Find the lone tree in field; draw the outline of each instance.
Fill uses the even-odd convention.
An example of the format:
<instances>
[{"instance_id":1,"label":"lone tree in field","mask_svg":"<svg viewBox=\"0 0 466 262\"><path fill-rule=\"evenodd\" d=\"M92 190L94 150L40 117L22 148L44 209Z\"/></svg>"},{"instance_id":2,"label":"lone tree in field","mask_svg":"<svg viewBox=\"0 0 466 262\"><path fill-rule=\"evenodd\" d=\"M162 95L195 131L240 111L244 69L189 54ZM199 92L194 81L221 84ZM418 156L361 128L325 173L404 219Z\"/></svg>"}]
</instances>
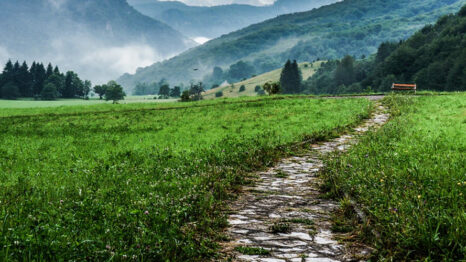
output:
<instances>
[{"instance_id":1,"label":"lone tree in field","mask_svg":"<svg viewBox=\"0 0 466 262\"><path fill-rule=\"evenodd\" d=\"M281 88L279 83L275 82L274 83L268 82L264 84L263 88L269 95L273 95L278 94L281 92Z\"/></svg>"},{"instance_id":2,"label":"lone tree in field","mask_svg":"<svg viewBox=\"0 0 466 262\"><path fill-rule=\"evenodd\" d=\"M106 92L107 86L105 85L96 85L94 88L94 92L99 96L100 100L102 100Z\"/></svg>"},{"instance_id":3,"label":"lone tree in field","mask_svg":"<svg viewBox=\"0 0 466 262\"><path fill-rule=\"evenodd\" d=\"M114 81L110 81L106 86L107 86L105 94L105 100L107 101L112 100L114 105L115 104L118 103L119 100L123 100L126 95L124 91L123 90L122 86L121 86Z\"/></svg>"},{"instance_id":4,"label":"lone tree in field","mask_svg":"<svg viewBox=\"0 0 466 262\"><path fill-rule=\"evenodd\" d=\"M245 85L241 85L239 91L240 92L244 92L246 89Z\"/></svg>"},{"instance_id":5,"label":"lone tree in field","mask_svg":"<svg viewBox=\"0 0 466 262\"><path fill-rule=\"evenodd\" d=\"M302 92L302 84L301 86L302 78L301 73L297 63L295 59L292 63L289 59L285 65L281 73L280 82L283 94L297 94Z\"/></svg>"}]
</instances>

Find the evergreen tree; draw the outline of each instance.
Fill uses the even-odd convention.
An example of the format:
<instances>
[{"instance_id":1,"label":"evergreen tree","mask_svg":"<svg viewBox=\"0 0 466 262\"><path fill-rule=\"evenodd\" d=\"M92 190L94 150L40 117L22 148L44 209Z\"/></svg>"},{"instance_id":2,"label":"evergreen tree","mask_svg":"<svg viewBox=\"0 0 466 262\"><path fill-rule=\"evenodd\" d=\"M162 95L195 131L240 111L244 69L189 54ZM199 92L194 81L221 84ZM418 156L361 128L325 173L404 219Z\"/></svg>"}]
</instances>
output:
<instances>
[{"instance_id":1,"label":"evergreen tree","mask_svg":"<svg viewBox=\"0 0 466 262\"><path fill-rule=\"evenodd\" d=\"M13 77L13 64L11 60L8 60L3 70L0 80L0 88L4 85L14 80Z\"/></svg>"},{"instance_id":2,"label":"evergreen tree","mask_svg":"<svg viewBox=\"0 0 466 262\"><path fill-rule=\"evenodd\" d=\"M33 92L32 88L33 82L32 75L29 71L29 70L28 66L26 62L23 62L23 63L18 70L17 74L16 75L16 82L20 92L21 96L26 97L31 97L33 96Z\"/></svg>"},{"instance_id":3,"label":"evergreen tree","mask_svg":"<svg viewBox=\"0 0 466 262\"><path fill-rule=\"evenodd\" d=\"M54 71L55 74L61 74L59 69L58 66L55 66Z\"/></svg>"},{"instance_id":4,"label":"evergreen tree","mask_svg":"<svg viewBox=\"0 0 466 262\"><path fill-rule=\"evenodd\" d=\"M348 86L355 82L354 62L354 58L352 56L346 55L342 60L338 66L335 72L335 80L336 86L342 86L340 85Z\"/></svg>"},{"instance_id":5,"label":"evergreen tree","mask_svg":"<svg viewBox=\"0 0 466 262\"><path fill-rule=\"evenodd\" d=\"M83 86L82 82L76 74L72 71L68 71L65 76L65 82L64 89L62 95L65 98L73 98L77 95L82 95L82 86Z\"/></svg>"},{"instance_id":6,"label":"evergreen tree","mask_svg":"<svg viewBox=\"0 0 466 262\"><path fill-rule=\"evenodd\" d=\"M282 90L284 94L297 94L301 92L302 92L301 84L302 80L301 71L300 73L299 67L295 59L292 63L289 59L285 65L281 73L280 79L280 83Z\"/></svg>"},{"instance_id":7,"label":"evergreen tree","mask_svg":"<svg viewBox=\"0 0 466 262\"><path fill-rule=\"evenodd\" d=\"M40 95L44 85L44 83L47 77L46 76L46 71L43 64L41 63L36 63L36 64L33 70L31 67L32 80L32 84L33 94L38 96Z\"/></svg>"},{"instance_id":8,"label":"evergreen tree","mask_svg":"<svg viewBox=\"0 0 466 262\"><path fill-rule=\"evenodd\" d=\"M46 70L46 76L47 78L51 76L54 72L53 67L51 63L49 63Z\"/></svg>"}]
</instances>

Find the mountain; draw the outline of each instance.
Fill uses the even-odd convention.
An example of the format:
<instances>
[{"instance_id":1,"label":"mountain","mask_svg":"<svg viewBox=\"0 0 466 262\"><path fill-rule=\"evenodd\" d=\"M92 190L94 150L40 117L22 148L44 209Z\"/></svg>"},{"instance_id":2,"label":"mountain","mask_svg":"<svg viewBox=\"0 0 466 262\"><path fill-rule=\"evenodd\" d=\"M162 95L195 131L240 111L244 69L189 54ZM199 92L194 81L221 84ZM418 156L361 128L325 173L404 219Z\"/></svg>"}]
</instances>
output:
<instances>
[{"instance_id":1,"label":"mountain","mask_svg":"<svg viewBox=\"0 0 466 262\"><path fill-rule=\"evenodd\" d=\"M341 61L335 60L323 63L317 72L303 84L306 93L323 94L356 93L367 91L389 92L393 83L417 84L417 91L429 90L434 91L466 91L466 5L464 5L458 13L443 16L433 25L426 26L404 41L382 43L379 47L377 53L367 58L358 60L346 55Z\"/></svg>"},{"instance_id":2,"label":"mountain","mask_svg":"<svg viewBox=\"0 0 466 262\"><path fill-rule=\"evenodd\" d=\"M186 35L194 39L199 38L211 39L222 35L277 16L283 14L302 11L306 11L320 6L336 2L339 0L278 0L273 5L265 6L257 6L234 4L208 7L202 6L189 6L181 2L175 1L139 0L129 0L129 3L142 13L146 15L164 22Z\"/></svg>"},{"instance_id":3,"label":"mountain","mask_svg":"<svg viewBox=\"0 0 466 262\"><path fill-rule=\"evenodd\" d=\"M127 70L134 70L139 66L149 65L155 61L170 57L187 49L195 44L185 36L163 23L143 15L130 6L125 0L0 0L0 61L2 65L8 58L33 61L51 62L60 66L65 69L71 69L76 71L85 78L90 78L96 81L107 81L120 75Z\"/></svg>"},{"instance_id":4,"label":"mountain","mask_svg":"<svg viewBox=\"0 0 466 262\"><path fill-rule=\"evenodd\" d=\"M145 68L138 69L135 75L125 74L118 81L129 89L139 82L152 82L164 78L173 83L182 82L188 82L194 79L200 80L216 66L226 67L241 60L251 63L256 68L255 73L262 73L282 66L287 59L296 59L300 61L313 61L318 58L325 59L340 58L347 54L358 56L371 54L376 52L379 45L384 41L406 39L426 24L434 22L441 15L458 11L466 0L347 0L323 7L311 11L280 16L212 40L203 45L187 51L173 58Z\"/></svg>"}]
</instances>

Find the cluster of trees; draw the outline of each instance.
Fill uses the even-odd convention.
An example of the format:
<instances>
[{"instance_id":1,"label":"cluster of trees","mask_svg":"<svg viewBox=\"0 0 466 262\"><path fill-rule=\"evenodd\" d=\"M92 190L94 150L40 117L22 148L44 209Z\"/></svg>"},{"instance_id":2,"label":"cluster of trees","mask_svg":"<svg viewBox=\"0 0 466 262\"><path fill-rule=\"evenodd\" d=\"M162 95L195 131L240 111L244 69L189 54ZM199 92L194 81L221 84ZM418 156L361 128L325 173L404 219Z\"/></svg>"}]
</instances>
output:
<instances>
[{"instance_id":1,"label":"cluster of trees","mask_svg":"<svg viewBox=\"0 0 466 262\"><path fill-rule=\"evenodd\" d=\"M191 83L189 90L185 90L181 95L181 102L187 102L194 101L198 101L203 99L202 93L205 92L204 85L202 82L197 82L199 83Z\"/></svg>"},{"instance_id":2,"label":"cluster of trees","mask_svg":"<svg viewBox=\"0 0 466 262\"><path fill-rule=\"evenodd\" d=\"M118 102L118 100L123 100L126 95L123 89L123 87L114 81L110 81L106 84L102 85L96 85L94 88L94 92L99 95L100 100L101 99L105 98L106 102L112 100L114 104Z\"/></svg>"},{"instance_id":3,"label":"cluster of trees","mask_svg":"<svg viewBox=\"0 0 466 262\"><path fill-rule=\"evenodd\" d=\"M428 25L405 41L395 42L385 42L380 45L376 54L368 58L357 60L349 55L340 60L327 61L309 80L304 83L306 93L327 93L331 94L373 91L389 91L392 83L417 83L419 90L446 91L466 91L466 5L455 15L447 15L440 18L435 25Z\"/></svg>"},{"instance_id":4,"label":"cluster of trees","mask_svg":"<svg viewBox=\"0 0 466 262\"><path fill-rule=\"evenodd\" d=\"M138 83L135 88L133 92L134 95L158 95L162 98L168 98L170 97L179 98L181 95L182 86L176 86L172 88L170 88L170 86L168 82L164 79L160 80L162 81L151 83L152 84L142 83Z\"/></svg>"},{"instance_id":5,"label":"cluster of trees","mask_svg":"<svg viewBox=\"0 0 466 262\"><path fill-rule=\"evenodd\" d=\"M21 64L17 61L13 64L10 59L6 64L0 76L0 97L6 99L15 99L21 97L33 97L37 99L49 100L53 100L57 98L80 98L87 99L93 85L87 80L84 81L79 78L77 74L71 71L62 74L57 66L54 67L49 63L46 69L42 63L33 62L30 68L25 61Z\"/></svg>"}]
</instances>

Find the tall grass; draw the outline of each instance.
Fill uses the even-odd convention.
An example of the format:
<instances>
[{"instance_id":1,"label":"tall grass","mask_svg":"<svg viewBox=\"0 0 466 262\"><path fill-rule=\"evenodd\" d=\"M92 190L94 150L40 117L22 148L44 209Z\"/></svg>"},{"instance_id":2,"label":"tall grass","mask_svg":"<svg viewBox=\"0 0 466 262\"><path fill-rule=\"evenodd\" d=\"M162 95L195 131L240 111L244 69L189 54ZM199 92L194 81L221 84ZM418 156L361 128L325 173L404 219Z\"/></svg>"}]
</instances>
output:
<instances>
[{"instance_id":1,"label":"tall grass","mask_svg":"<svg viewBox=\"0 0 466 262\"><path fill-rule=\"evenodd\" d=\"M390 108L393 119L379 131L370 133L347 154L338 157L330 161L324 175L335 194L349 193L363 206L371 222L370 227L380 233L380 238L370 240L379 251L376 255L378 259L409 260L462 260L466 252L466 128L466 97L464 93L453 95L425 97L390 96L384 100Z\"/></svg>"},{"instance_id":2,"label":"tall grass","mask_svg":"<svg viewBox=\"0 0 466 262\"><path fill-rule=\"evenodd\" d=\"M212 256L216 249L215 240L220 237L218 229L225 225L225 219L220 212L231 189L244 182L245 173L276 161L288 144L310 138L322 138L357 122L363 117L367 117L371 107L370 101L362 99L338 100L289 99L233 100L174 105L163 110L154 110L147 105L118 105L110 110L108 105L97 106L94 113L88 108L67 108L62 112L11 116L0 118L0 260L113 260L133 259L155 261L190 261Z\"/></svg>"}]
</instances>

